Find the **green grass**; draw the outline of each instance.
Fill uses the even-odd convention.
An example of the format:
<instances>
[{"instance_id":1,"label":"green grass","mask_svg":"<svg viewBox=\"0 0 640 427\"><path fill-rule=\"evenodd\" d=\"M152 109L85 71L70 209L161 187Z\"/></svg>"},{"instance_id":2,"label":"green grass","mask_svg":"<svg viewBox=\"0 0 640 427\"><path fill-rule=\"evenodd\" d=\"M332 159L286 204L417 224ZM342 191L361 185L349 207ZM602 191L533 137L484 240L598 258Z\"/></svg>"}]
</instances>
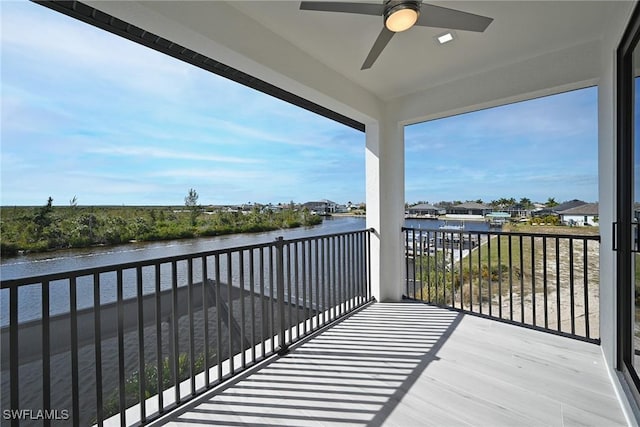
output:
<instances>
[{"instance_id":1,"label":"green grass","mask_svg":"<svg viewBox=\"0 0 640 427\"><path fill-rule=\"evenodd\" d=\"M125 408L128 408L140 402L140 375L139 371L135 371L125 379L124 396L125 394ZM158 392L158 381L159 377L156 363L146 363L144 367L144 400L156 395ZM119 390L116 388L108 394L103 404L103 414L104 418L110 417L120 412L119 399ZM176 382L170 358L168 356L163 358L162 363L162 384L161 389L164 390L174 386ZM178 384L186 379L190 378L190 361L188 353L180 353L178 359ZM204 353L198 353L194 359L194 376L204 371L205 367L204 358ZM218 362L216 354L213 351L210 355L208 366ZM95 418L92 422L96 422Z\"/></svg>"}]
</instances>

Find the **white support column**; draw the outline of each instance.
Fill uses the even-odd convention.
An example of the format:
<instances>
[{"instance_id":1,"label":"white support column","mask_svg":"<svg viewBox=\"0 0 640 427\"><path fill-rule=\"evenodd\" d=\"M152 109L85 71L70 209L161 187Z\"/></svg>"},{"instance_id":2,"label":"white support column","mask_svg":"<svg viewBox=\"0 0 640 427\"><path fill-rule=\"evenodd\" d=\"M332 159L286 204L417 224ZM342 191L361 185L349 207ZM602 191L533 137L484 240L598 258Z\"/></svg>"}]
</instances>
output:
<instances>
[{"instance_id":1,"label":"white support column","mask_svg":"<svg viewBox=\"0 0 640 427\"><path fill-rule=\"evenodd\" d=\"M616 256L613 250L613 234L611 225L615 220L616 163L615 152L616 135L615 82L615 59L616 53L613 47L603 54L602 75L598 87L598 126L599 138L598 161L599 196L599 219L601 240L600 245L600 255L599 328L603 353L611 367L616 367L616 324L617 320L616 293Z\"/></svg>"},{"instance_id":2,"label":"white support column","mask_svg":"<svg viewBox=\"0 0 640 427\"><path fill-rule=\"evenodd\" d=\"M371 268L372 294L379 301L400 301L402 296L405 271L403 267L404 252L401 229L404 223L404 136L403 127L398 123L387 123L383 121L366 125L366 203L367 227L375 229L371 239Z\"/></svg>"},{"instance_id":3,"label":"white support column","mask_svg":"<svg viewBox=\"0 0 640 427\"><path fill-rule=\"evenodd\" d=\"M617 322L618 318L617 293L616 252L613 251L613 233L612 224L616 219L616 178L617 168L616 161L617 113L616 74L617 70L616 51L635 5L634 3L616 3L617 12L609 17L610 22L604 27L608 29L601 42L600 77L598 84L598 172L599 194L600 252L599 263L600 278L599 297L599 328L602 352L612 380L629 425L637 425L640 418L640 411L633 395L619 371L616 370L617 360Z\"/></svg>"}]
</instances>

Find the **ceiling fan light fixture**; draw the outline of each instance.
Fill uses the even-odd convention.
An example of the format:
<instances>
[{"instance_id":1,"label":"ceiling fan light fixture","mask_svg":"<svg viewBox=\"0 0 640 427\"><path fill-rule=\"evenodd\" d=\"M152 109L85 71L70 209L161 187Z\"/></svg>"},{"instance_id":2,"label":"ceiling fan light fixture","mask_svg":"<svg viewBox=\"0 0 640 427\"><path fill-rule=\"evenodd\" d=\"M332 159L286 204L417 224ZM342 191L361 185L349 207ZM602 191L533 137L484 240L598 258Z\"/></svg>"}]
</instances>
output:
<instances>
[{"instance_id":1,"label":"ceiling fan light fixture","mask_svg":"<svg viewBox=\"0 0 640 427\"><path fill-rule=\"evenodd\" d=\"M404 3L398 4L390 8L385 11L385 25L387 29L393 32L401 32L409 29L415 24L419 16L419 4L416 2L408 2Z\"/></svg>"}]
</instances>

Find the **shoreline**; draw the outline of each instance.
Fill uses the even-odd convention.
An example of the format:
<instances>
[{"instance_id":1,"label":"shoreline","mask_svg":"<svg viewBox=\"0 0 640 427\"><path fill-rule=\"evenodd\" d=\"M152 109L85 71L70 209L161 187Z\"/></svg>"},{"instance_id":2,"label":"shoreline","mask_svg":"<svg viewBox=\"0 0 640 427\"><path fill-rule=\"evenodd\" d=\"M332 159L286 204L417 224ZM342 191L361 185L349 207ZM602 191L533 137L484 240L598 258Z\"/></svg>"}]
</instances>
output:
<instances>
[{"instance_id":1,"label":"shoreline","mask_svg":"<svg viewBox=\"0 0 640 427\"><path fill-rule=\"evenodd\" d=\"M6 257L68 249L76 249L117 245L133 242L147 242L172 240L199 237L211 237L231 234L265 232L276 230L318 225L323 222L322 216L310 215L308 211L295 209L239 211L220 211L214 216L202 211L193 212L165 208L158 211L154 208L147 209L127 207L115 208L103 208L53 207L48 205L33 212L33 208L0 209L3 215L3 239L0 243L0 256Z\"/></svg>"},{"instance_id":2,"label":"shoreline","mask_svg":"<svg viewBox=\"0 0 640 427\"><path fill-rule=\"evenodd\" d=\"M293 230L301 228L315 227L322 224L322 220L320 223L307 225L302 224L292 227L267 227L263 229L250 230L246 231L222 231L210 234L202 234L191 236L167 236L166 238L142 239L131 239L125 242L111 243L101 243L89 245L82 245L48 249L42 250L31 250L33 249L18 250L16 254L9 254L3 253L1 258L10 259L14 259L23 256L39 254L52 254L72 250L77 250L97 248L109 248L140 243L145 244L168 241L197 239L215 237L237 235L247 235L263 233L281 230Z\"/></svg>"}]
</instances>

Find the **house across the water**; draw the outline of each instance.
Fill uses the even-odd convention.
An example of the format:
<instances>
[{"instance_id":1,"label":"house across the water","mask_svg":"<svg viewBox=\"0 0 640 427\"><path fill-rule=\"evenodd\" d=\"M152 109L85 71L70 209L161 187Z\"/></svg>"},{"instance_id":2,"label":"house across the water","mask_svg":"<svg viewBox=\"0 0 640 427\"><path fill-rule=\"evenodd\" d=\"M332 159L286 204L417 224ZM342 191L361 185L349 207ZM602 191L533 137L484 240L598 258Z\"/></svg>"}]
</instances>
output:
<instances>
[{"instance_id":1,"label":"house across the water","mask_svg":"<svg viewBox=\"0 0 640 427\"><path fill-rule=\"evenodd\" d=\"M599 214L598 203L587 203L582 205L558 212L560 216L561 221L563 224L579 226L597 226L599 223Z\"/></svg>"},{"instance_id":2,"label":"house across the water","mask_svg":"<svg viewBox=\"0 0 640 427\"><path fill-rule=\"evenodd\" d=\"M408 216L413 217L435 218L437 215L446 213L446 210L437 207L426 203L421 203L408 208L407 211Z\"/></svg>"}]
</instances>

